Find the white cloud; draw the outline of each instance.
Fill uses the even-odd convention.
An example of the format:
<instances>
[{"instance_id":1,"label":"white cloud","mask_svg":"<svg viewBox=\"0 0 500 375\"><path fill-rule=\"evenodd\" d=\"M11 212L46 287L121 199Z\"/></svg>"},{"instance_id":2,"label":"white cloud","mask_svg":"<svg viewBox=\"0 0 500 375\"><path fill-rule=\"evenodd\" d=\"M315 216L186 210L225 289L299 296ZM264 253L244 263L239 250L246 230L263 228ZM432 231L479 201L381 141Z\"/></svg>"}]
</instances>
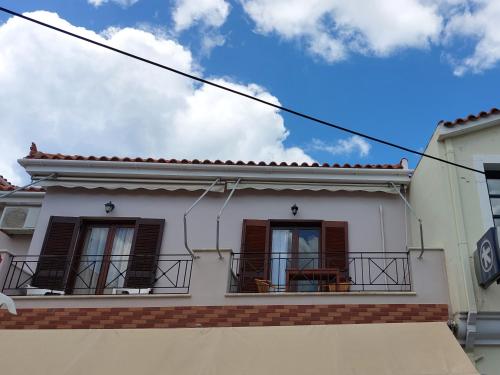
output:
<instances>
[{"instance_id":1,"label":"white cloud","mask_svg":"<svg viewBox=\"0 0 500 375\"><path fill-rule=\"evenodd\" d=\"M245 10L256 24L256 31L264 34L275 33L287 39L299 39L305 42L309 51L331 62L345 58L349 51L385 56L403 48L425 48L438 37L441 29L442 19L437 12L437 5L421 0L352 0L348 1L338 0L310 0L306 2L301 0L241 0Z\"/></svg>"},{"instance_id":2,"label":"white cloud","mask_svg":"<svg viewBox=\"0 0 500 375\"><path fill-rule=\"evenodd\" d=\"M182 31L187 29L196 24L200 24L205 27L217 28L223 25L230 11L230 6L228 2L224 0L177 0L174 9L172 17L174 21L176 31Z\"/></svg>"},{"instance_id":3,"label":"white cloud","mask_svg":"<svg viewBox=\"0 0 500 375\"><path fill-rule=\"evenodd\" d=\"M500 61L500 1L495 1L477 0L474 7L467 9L461 13L457 13L452 16L446 28L446 35L449 41L460 37L465 37L476 41L473 53L463 58L455 58L455 74L461 75L469 71L477 73L493 67Z\"/></svg>"},{"instance_id":4,"label":"white cloud","mask_svg":"<svg viewBox=\"0 0 500 375\"><path fill-rule=\"evenodd\" d=\"M443 52L453 63L457 76L468 72L480 72L493 67L500 61L500 0L495 0L310 0L240 0L245 11L255 23L257 32L265 35L275 34L287 40L300 40L310 53L321 58L330 63L346 59L352 53L385 57L393 54L402 49L424 49L434 46L443 48ZM458 43L463 42L474 45L473 51L469 56L461 57L454 56Z\"/></svg>"},{"instance_id":5,"label":"white cloud","mask_svg":"<svg viewBox=\"0 0 500 375\"><path fill-rule=\"evenodd\" d=\"M127 7L131 6L140 0L87 0L88 2L89 3L96 7L98 7L104 4L105 3L110 2L110 1L115 3L123 7Z\"/></svg>"},{"instance_id":6,"label":"white cloud","mask_svg":"<svg viewBox=\"0 0 500 375\"><path fill-rule=\"evenodd\" d=\"M322 151L330 153L333 155L345 155L349 156L353 153L357 153L359 157L363 157L368 156L371 149L371 145L361 137L356 135L354 135L346 139L342 139L338 140L336 144L328 144L321 140L317 139L313 139L312 145L312 149L319 151Z\"/></svg>"},{"instance_id":7,"label":"white cloud","mask_svg":"<svg viewBox=\"0 0 500 375\"><path fill-rule=\"evenodd\" d=\"M0 147L2 154L0 161L0 173L19 183L22 175L22 168L16 165L16 159L27 154L30 142L34 140L43 151L90 155L148 156L171 158L198 158L244 160L313 161L302 149L283 145L288 133L281 115L276 110L220 90L195 83L185 78L26 22L17 18L12 18L0 26L0 112L2 116L0 123ZM178 43L142 30L130 28L109 30L100 34L70 24L53 13L39 11L28 14L32 17L162 63L193 74L201 74L189 51ZM212 77L216 81L276 103L279 101L263 88L253 84L244 85L220 78Z\"/></svg>"}]
</instances>

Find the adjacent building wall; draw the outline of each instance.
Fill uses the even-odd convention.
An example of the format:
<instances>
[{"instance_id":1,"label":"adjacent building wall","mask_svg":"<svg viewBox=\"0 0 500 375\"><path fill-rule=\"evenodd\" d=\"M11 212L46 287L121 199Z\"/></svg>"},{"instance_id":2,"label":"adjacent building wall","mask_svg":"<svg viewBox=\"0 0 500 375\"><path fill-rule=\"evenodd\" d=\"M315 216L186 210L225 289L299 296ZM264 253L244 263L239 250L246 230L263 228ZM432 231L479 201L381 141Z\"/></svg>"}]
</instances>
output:
<instances>
[{"instance_id":1,"label":"adjacent building wall","mask_svg":"<svg viewBox=\"0 0 500 375\"><path fill-rule=\"evenodd\" d=\"M478 311L500 311L500 285L494 284L485 290L479 287L475 276L472 256L478 240L493 223L491 211L485 188L486 182L484 176L478 173L451 166L432 160L423 158L415 170L410 187L410 201L423 221L426 246L445 248L453 312L468 311L470 303L477 303ZM426 153L475 168L482 168L482 161L497 160L500 164L500 127L492 127L480 131L438 141L438 131L434 134L427 148ZM418 242L418 224L412 217L412 241L415 246ZM470 278L470 286L465 282L466 278Z\"/></svg>"}]
</instances>

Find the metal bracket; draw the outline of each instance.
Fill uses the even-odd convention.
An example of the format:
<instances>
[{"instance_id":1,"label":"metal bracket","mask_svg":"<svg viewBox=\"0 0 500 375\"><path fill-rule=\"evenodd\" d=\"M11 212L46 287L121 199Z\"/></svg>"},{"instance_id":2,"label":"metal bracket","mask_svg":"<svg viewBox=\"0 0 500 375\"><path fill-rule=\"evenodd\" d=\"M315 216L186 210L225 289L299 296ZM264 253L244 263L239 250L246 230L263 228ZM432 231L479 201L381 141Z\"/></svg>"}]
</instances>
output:
<instances>
[{"instance_id":1,"label":"metal bracket","mask_svg":"<svg viewBox=\"0 0 500 375\"><path fill-rule=\"evenodd\" d=\"M229 201L235 192L236 189L242 178L238 178L229 195L225 201L219 212L217 216L216 235L216 249L218 253L219 257L219 259L223 259L223 257L220 251L219 243L220 227L220 219L223 212Z\"/></svg>"},{"instance_id":2,"label":"metal bracket","mask_svg":"<svg viewBox=\"0 0 500 375\"><path fill-rule=\"evenodd\" d=\"M397 187L393 182L389 182L396 191L409 209L410 211L417 220L419 223L420 237L421 251L418 257L418 259L422 259L424 251L424 243L423 230L422 219L417 216L415 211L404 196L402 195L400 191Z\"/></svg>"},{"instance_id":3,"label":"metal bracket","mask_svg":"<svg viewBox=\"0 0 500 375\"><path fill-rule=\"evenodd\" d=\"M193 259L199 258L199 256L196 256L188 244L187 220L187 216L190 212L205 196L220 180L220 178L217 178L203 193L188 209L184 214L183 222L184 224L184 244L186 249L189 253Z\"/></svg>"}]
</instances>

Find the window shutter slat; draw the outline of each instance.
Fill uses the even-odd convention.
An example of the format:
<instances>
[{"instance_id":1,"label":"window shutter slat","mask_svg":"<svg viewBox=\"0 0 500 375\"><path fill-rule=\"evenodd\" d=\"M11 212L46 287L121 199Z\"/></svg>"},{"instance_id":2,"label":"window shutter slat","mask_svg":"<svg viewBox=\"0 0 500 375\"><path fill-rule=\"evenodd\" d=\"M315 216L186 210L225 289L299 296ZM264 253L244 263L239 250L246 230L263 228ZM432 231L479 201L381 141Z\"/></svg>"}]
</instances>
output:
<instances>
[{"instance_id":1,"label":"window shutter slat","mask_svg":"<svg viewBox=\"0 0 500 375\"><path fill-rule=\"evenodd\" d=\"M129 261L125 279L125 287L130 288L153 288L156 275L158 260L158 256L160 252L165 222L163 219L137 219L136 226L132 247L131 255Z\"/></svg>"},{"instance_id":2,"label":"window shutter slat","mask_svg":"<svg viewBox=\"0 0 500 375\"><path fill-rule=\"evenodd\" d=\"M268 279L268 273L269 239L269 221L265 220L251 220L245 219L243 222L243 228L241 254L239 269L240 269L240 292L257 292L258 290L254 279Z\"/></svg>"},{"instance_id":3,"label":"window shutter slat","mask_svg":"<svg viewBox=\"0 0 500 375\"><path fill-rule=\"evenodd\" d=\"M327 268L338 268L347 279L348 275L348 226L347 222L331 221L322 221L322 249L324 266Z\"/></svg>"},{"instance_id":4,"label":"window shutter slat","mask_svg":"<svg viewBox=\"0 0 500 375\"><path fill-rule=\"evenodd\" d=\"M32 280L32 285L39 288L57 290L65 290L67 286L68 274L75 250L76 241L80 226L80 218L76 217L66 217L52 216L49 221L46 234L38 262L37 267Z\"/></svg>"}]
</instances>

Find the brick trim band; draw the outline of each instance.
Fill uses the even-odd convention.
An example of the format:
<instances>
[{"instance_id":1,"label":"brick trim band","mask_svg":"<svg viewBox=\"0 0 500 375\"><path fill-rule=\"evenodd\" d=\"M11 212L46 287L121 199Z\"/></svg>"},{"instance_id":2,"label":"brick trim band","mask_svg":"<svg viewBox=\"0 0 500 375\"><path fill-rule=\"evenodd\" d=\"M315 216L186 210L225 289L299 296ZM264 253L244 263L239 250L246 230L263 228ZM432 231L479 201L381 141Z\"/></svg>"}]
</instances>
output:
<instances>
[{"instance_id":1,"label":"brick trim band","mask_svg":"<svg viewBox=\"0 0 500 375\"><path fill-rule=\"evenodd\" d=\"M5 310L0 310L0 329L68 329L147 328L215 327L242 326L312 325L319 324L390 323L448 321L448 306L444 304L343 304L341 305L261 305L239 306L201 306L102 308L47 308L19 309L17 316L11 315Z\"/></svg>"}]
</instances>

